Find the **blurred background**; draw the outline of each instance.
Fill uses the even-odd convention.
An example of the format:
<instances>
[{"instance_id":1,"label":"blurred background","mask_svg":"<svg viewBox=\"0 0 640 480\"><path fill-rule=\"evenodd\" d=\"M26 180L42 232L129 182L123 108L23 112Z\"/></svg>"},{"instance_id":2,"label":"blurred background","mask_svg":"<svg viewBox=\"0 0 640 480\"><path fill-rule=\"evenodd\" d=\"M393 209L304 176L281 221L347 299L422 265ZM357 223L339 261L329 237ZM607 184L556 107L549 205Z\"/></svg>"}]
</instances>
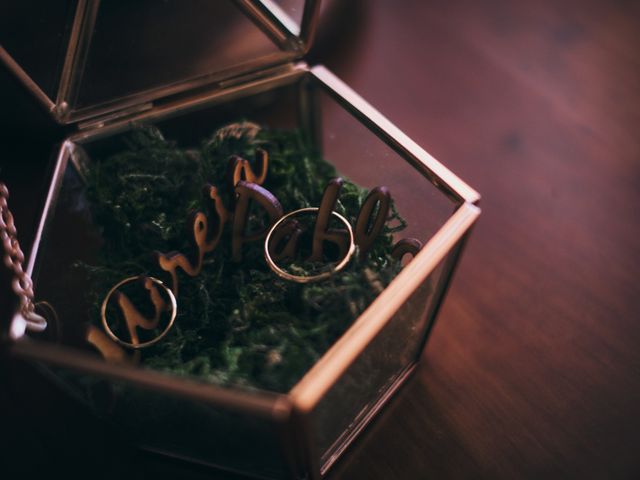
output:
<instances>
[{"instance_id":1,"label":"blurred background","mask_svg":"<svg viewBox=\"0 0 640 480\"><path fill-rule=\"evenodd\" d=\"M331 479L511 478L636 478L640 476L640 286L640 2L628 1L405 0L401 2L344 0L326 3L308 63L326 65L423 147L481 193L483 213L466 250L417 374L331 473ZM134 452L109 429L72 405L51 386L42 384L29 366L2 358L0 365L0 464L12 477L51 473L98 478L232 478ZM8 184L22 246L30 244L49 180L53 148L70 129L55 126L2 66L0 70L0 142L0 178ZM4 275L0 307L4 316L11 305Z\"/></svg>"}]
</instances>

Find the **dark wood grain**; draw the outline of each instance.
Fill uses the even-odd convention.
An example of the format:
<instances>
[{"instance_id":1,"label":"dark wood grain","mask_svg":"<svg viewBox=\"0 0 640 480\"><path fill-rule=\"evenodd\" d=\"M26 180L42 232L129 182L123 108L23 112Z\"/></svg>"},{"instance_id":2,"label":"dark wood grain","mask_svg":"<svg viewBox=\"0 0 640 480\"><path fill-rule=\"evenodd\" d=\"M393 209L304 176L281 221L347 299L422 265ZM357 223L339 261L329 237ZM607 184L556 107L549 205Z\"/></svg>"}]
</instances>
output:
<instances>
[{"instance_id":1,"label":"dark wood grain","mask_svg":"<svg viewBox=\"0 0 640 480\"><path fill-rule=\"evenodd\" d=\"M521 478L640 478L640 175L640 3L604 0L513 2L507 0L395 1L347 2L335 9L340 18L323 24L309 60L329 66L390 119L482 194L482 215L464 255L417 374L331 473L330 479ZM28 473L45 467L61 472L74 455L62 447L51 449L59 431L62 443L87 432L58 420L49 438L35 443L22 429L30 416L27 404L6 417L2 427L22 445L37 448L38 457ZM125 473L162 478L222 478L194 468L188 472L129 452L96 475L122 479ZM21 206L24 231L31 232L46 176L46 165L33 165L28 169L4 169L19 186L15 199ZM25 371L4 366L1 379L20 377ZM70 416L68 404L52 403L58 417ZM13 144L21 128L8 126ZM43 175L30 184L35 168ZM46 421L43 412L32 423ZM14 458L31 458L25 452Z\"/></svg>"},{"instance_id":2,"label":"dark wood grain","mask_svg":"<svg viewBox=\"0 0 640 480\"><path fill-rule=\"evenodd\" d=\"M481 192L483 213L466 251L416 377L346 461L342 462L332 478L408 479L419 478L638 478L640 474L640 292L638 281L640 267L640 10L634 2L601 2L417 1L404 8L381 1L370 6L364 38L347 61L327 64L428 150Z\"/></svg>"}]
</instances>

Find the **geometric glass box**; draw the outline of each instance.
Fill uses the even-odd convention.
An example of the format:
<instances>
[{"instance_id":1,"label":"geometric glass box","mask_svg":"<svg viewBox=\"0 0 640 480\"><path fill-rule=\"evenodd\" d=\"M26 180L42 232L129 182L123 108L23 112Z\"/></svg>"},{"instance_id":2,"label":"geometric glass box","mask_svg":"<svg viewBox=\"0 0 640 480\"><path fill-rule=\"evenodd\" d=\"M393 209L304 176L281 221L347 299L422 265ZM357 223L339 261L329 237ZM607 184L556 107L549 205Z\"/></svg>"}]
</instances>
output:
<instances>
[{"instance_id":1,"label":"geometric glass box","mask_svg":"<svg viewBox=\"0 0 640 480\"><path fill-rule=\"evenodd\" d=\"M191 377L173 375L132 364L110 363L65 341L57 343L26 332L20 315L0 321L9 334L9 353L38 362L73 395L121 429L139 448L258 478L322 478L416 368L461 253L478 215L479 195L402 132L326 68L303 62L318 18L320 1L274 2L264 0L161 2L79 1L15 2L1 21L16 26L0 43L0 57L59 121L76 127L56 152L56 165L27 267L34 280L36 295L54 304L63 327L84 322L83 304L69 300L83 282L71 272L74 261L92 258L100 248L100 231L84 213L83 171L98 158L119 149L136 124L153 125L183 146L199 142L212 128L244 118L274 128L298 130L345 177L369 189L382 184L390 189L399 212L408 212L405 236L416 237L425 245L288 391L218 385ZM38 36L45 60L27 63L35 54L17 32ZM24 21L26 8L36 8L47 20L35 24Z\"/></svg>"}]
</instances>

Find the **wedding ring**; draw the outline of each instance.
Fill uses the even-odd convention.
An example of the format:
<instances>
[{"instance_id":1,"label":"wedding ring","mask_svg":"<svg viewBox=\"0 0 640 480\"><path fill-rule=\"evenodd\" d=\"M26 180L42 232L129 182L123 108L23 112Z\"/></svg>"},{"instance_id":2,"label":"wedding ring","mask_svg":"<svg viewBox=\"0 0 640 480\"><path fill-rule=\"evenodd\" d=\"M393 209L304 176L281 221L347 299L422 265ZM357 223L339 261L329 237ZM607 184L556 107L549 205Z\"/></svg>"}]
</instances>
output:
<instances>
[{"instance_id":1,"label":"wedding ring","mask_svg":"<svg viewBox=\"0 0 640 480\"><path fill-rule=\"evenodd\" d=\"M154 277L138 275L124 279L111 288L104 300L101 307L101 316L102 324L107 335L115 342L125 347L135 349L141 349L153 345L162 339L169 331L173 325L177 312L177 302L175 296L171 290L165 286L162 281ZM133 337L131 342L127 342L119 338L111 329L107 321L106 314L107 306L112 295L121 287L126 284L139 280L142 278L147 279L164 289L169 298L171 305L171 314L169 322L163 331L156 337L148 341L140 343ZM143 323L153 323L142 316L129 301L129 309L126 309L121 305L127 326L130 331L140 326L147 329ZM159 305L155 305L157 309Z\"/></svg>"},{"instance_id":2,"label":"wedding ring","mask_svg":"<svg viewBox=\"0 0 640 480\"><path fill-rule=\"evenodd\" d=\"M279 227L292 217L302 213L319 211L319 207L308 207L296 210L285 215L278 220L271 228L267 234L264 245L264 256L267 263L271 270L283 279L300 283L309 283L324 280L341 270L348 264L355 251L355 244L353 231L351 226L346 218L333 210L331 214L340 220L346 227L349 237L349 248L343 259L332 269L316 275L308 276L301 276L290 274L279 267L273 260L269 251L269 244L273 234Z\"/></svg>"}]
</instances>

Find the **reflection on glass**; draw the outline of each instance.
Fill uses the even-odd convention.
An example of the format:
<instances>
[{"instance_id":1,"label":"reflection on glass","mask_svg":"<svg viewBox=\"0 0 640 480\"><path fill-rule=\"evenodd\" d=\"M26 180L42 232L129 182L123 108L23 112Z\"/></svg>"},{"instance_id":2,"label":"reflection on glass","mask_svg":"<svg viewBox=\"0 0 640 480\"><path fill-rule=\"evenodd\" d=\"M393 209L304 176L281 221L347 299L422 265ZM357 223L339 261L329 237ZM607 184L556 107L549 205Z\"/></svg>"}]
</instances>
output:
<instances>
[{"instance_id":1,"label":"reflection on glass","mask_svg":"<svg viewBox=\"0 0 640 480\"><path fill-rule=\"evenodd\" d=\"M280 12L287 16L297 27L299 29L302 23L302 19L305 5L305 0L260 0L262 3L273 11Z\"/></svg>"},{"instance_id":2,"label":"reflection on glass","mask_svg":"<svg viewBox=\"0 0 640 480\"><path fill-rule=\"evenodd\" d=\"M69 370L56 369L51 372L64 382L65 387L72 389L74 396L99 417L107 417L117 425L122 438L133 445L157 452L170 452L173 457L214 465L264 478L284 478L286 472L278 428L274 421L259 417L248 412L242 413L215 406L202 401L144 389L128 382L116 382L91 375L80 374Z\"/></svg>"},{"instance_id":3,"label":"reflection on glass","mask_svg":"<svg viewBox=\"0 0 640 480\"><path fill-rule=\"evenodd\" d=\"M103 103L160 87L170 87L179 82L205 76L221 77L250 64L263 65L287 57L255 23L231 1L189 0L171 0L160 2L149 0L131 2L124 0L113 0L100 4L86 58L85 70L77 73L80 89L72 106L80 108Z\"/></svg>"},{"instance_id":4,"label":"reflection on glass","mask_svg":"<svg viewBox=\"0 0 640 480\"><path fill-rule=\"evenodd\" d=\"M55 1L45 0L5 0L0 6L0 44L50 99L55 100L59 82L59 77L66 52L72 22L78 0L59 0Z\"/></svg>"},{"instance_id":5,"label":"reflection on glass","mask_svg":"<svg viewBox=\"0 0 640 480\"><path fill-rule=\"evenodd\" d=\"M377 403L416 361L422 347L428 327L429 313L436 299L435 289L443 273L442 263L421 285L402 306L388 323L323 398L312 414L316 436L315 441L322 464L327 464L333 455L339 454L340 450L373 411L378 407Z\"/></svg>"}]
</instances>

